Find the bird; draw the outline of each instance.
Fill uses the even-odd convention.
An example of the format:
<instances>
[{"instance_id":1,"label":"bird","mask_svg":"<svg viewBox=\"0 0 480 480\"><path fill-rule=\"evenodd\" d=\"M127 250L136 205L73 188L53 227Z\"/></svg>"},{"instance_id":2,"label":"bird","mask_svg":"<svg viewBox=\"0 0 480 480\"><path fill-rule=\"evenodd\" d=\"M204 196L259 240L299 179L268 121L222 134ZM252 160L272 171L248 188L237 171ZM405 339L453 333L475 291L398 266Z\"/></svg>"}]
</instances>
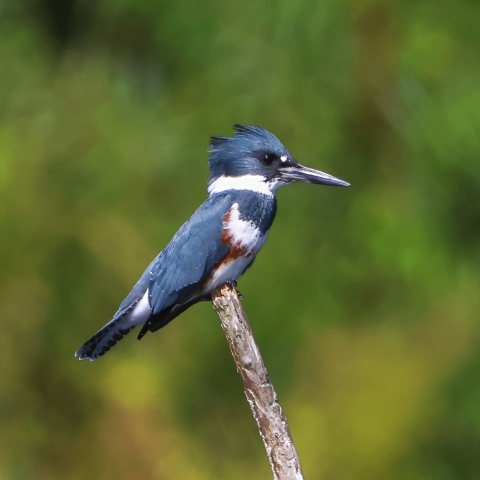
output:
<instances>
[{"instance_id":1,"label":"bird","mask_svg":"<svg viewBox=\"0 0 480 480\"><path fill-rule=\"evenodd\" d=\"M180 228L169 243L150 264L131 291L123 301L112 319L81 347L74 354L80 359L94 361L103 355L136 326L143 325L138 335L139 340L148 332L156 332L194 304L210 300L213 291L224 284L236 285L236 281L251 265L266 239L277 210L276 192L280 187L298 182L335 186L350 186L347 182L326 173L299 164L275 135L258 126L235 124L233 137L215 136L210 139L208 166L210 171L208 186L208 198Z\"/></svg>"}]
</instances>

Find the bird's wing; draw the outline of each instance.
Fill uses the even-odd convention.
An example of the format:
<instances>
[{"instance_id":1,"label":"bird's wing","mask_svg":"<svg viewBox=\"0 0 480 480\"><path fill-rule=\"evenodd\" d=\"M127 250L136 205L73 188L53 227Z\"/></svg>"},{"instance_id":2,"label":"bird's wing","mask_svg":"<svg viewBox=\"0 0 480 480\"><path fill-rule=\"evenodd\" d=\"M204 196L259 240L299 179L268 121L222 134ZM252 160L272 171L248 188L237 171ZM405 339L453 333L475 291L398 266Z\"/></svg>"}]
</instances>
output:
<instances>
[{"instance_id":1,"label":"bird's wing","mask_svg":"<svg viewBox=\"0 0 480 480\"><path fill-rule=\"evenodd\" d=\"M176 303L182 303L196 289L204 282L215 265L223 259L229 250L229 246L222 243L221 236L223 229L223 217L230 209L233 201L230 193L223 193L210 197L179 230L168 245L159 255L150 266L149 279L149 297L153 315L157 314Z\"/></svg>"}]
</instances>

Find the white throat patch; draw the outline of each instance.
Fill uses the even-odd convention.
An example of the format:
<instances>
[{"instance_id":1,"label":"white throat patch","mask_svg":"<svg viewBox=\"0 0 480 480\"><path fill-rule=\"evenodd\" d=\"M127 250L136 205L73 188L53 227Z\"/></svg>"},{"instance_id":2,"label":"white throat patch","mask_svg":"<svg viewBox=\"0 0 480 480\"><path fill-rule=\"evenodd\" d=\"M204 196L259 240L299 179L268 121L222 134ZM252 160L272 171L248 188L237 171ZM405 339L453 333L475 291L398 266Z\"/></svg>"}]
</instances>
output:
<instances>
[{"instance_id":1,"label":"white throat patch","mask_svg":"<svg viewBox=\"0 0 480 480\"><path fill-rule=\"evenodd\" d=\"M248 190L270 196L273 196L273 194L283 183L275 180L267 181L265 177L261 175L245 175L234 177L228 177L222 175L209 185L208 190L209 195L229 190Z\"/></svg>"}]
</instances>

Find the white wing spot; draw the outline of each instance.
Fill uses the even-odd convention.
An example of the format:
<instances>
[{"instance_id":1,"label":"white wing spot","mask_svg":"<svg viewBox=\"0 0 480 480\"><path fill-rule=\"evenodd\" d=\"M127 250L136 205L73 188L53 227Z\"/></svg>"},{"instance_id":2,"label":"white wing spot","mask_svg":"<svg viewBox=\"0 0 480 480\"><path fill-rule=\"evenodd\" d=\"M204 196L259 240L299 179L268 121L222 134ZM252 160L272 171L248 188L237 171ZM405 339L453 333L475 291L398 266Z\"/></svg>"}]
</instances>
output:
<instances>
[{"instance_id":1,"label":"white wing spot","mask_svg":"<svg viewBox=\"0 0 480 480\"><path fill-rule=\"evenodd\" d=\"M152 313L152 309L149 303L149 291L148 288L143 296L137 304L129 316L127 317L130 323L137 325L144 323Z\"/></svg>"}]
</instances>

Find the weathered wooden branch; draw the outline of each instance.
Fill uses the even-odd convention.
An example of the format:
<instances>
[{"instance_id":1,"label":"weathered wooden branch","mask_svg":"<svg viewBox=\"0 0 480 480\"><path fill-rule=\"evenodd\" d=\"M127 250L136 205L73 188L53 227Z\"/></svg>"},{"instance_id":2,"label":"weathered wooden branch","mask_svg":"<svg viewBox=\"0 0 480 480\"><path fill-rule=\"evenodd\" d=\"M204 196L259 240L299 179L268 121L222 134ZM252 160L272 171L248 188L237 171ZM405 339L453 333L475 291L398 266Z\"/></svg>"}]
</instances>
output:
<instances>
[{"instance_id":1,"label":"weathered wooden branch","mask_svg":"<svg viewBox=\"0 0 480 480\"><path fill-rule=\"evenodd\" d=\"M228 285L224 285L215 291L212 296L213 305L219 317L236 364L236 368L242 379L245 393L265 446L275 480L299 480L303 479L299 461L289 430L288 424L266 369L259 349L255 341L244 311L236 291Z\"/></svg>"}]
</instances>

